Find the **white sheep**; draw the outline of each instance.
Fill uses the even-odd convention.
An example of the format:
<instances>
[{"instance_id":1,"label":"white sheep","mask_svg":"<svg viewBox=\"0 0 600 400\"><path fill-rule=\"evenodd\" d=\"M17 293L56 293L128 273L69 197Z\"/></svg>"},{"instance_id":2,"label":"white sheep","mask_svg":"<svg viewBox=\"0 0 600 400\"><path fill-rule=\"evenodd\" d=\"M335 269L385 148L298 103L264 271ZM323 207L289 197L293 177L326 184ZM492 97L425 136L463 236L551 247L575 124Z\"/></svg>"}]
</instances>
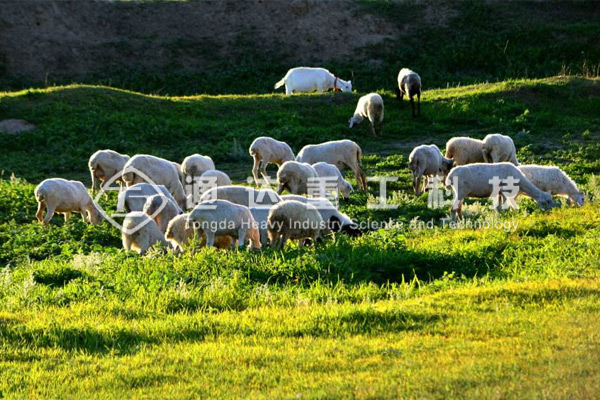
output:
<instances>
[{"instance_id":1,"label":"white sheep","mask_svg":"<svg viewBox=\"0 0 600 400\"><path fill-rule=\"evenodd\" d=\"M238 186L223 186L221 187L213 188L205 192L200 198L200 202L203 202L213 200L226 200L236 204L242 205L247 207L268 206L278 203L281 199L277 193L269 189L264 189L258 190L250 187Z\"/></svg>"},{"instance_id":2,"label":"white sheep","mask_svg":"<svg viewBox=\"0 0 600 400\"><path fill-rule=\"evenodd\" d=\"M139 183L129 187L118 194L117 211L122 212L142 211L145 203L148 197L158 194L164 196L175 205L180 213L184 211L179 206L176 201L168 190L164 185L154 185L147 183Z\"/></svg>"},{"instance_id":3,"label":"white sheep","mask_svg":"<svg viewBox=\"0 0 600 400\"><path fill-rule=\"evenodd\" d=\"M98 150L89 158L88 165L91 174L92 182L92 193L95 193L97 181L100 180L100 189L104 188L104 184L116 175L120 178L114 180L121 182L120 181L121 172L124 166L130 158L128 155L118 153L112 150Z\"/></svg>"},{"instance_id":4,"label":"white sheep","mask_svg":"<svg viewBox=\"0 0 600 400\"><path fill-rule=\"evenodd\" d=\"M377 131L382 135L382 130L384 115L384 105L382 97L376 93L369 93L369 94L362 96L359 100L353 116L349 120L349 128L351 128L355 125L360 124L365 117L370 121L372 135L377 137Z\"/></svg>"},{"instance_id":5,"label":"white sheep","mask_svg":"<svg viewBox=\"0 0 600 400\"><path fill-rule=\"evenodd\" d=\"M339 88L344 92L352 92L352 85L351 81L345 81L335 76L326 69L322 68L300 67L290 69L282 79L275 84L274 88L277 89L285 84L286 94L290 94L302 92L311 92L316 91L320 93L329 89L333 89L335 93Z\"/></svg>"},{"instance_id":6,"label":"white sheep","mask_svg":"<svg viewBox=\"0 0 600 400\"><path fill-rule=\"evenodd\" d=\"M195 237L196 233L203 236L199 244L199 248L205 247L206 241L206 236L203 231L199 230L198 232L194 231L193 225L188 222L189 213L181 214L170 220L165 233L165 238L172 246L176 253L183 253L191 240ZM216 236L215 239L214 247L221 249L230 249L232 242L231 236Z\"/></svg>"},{"instance_id":7,"label":"white sheep","mask_svg":"<svg viewBox=\"0 0 600 400\"><path fill-rule=\"evenodd\" d=\"M82 182L71 180L67 180L60 178L53 178L42 181L34 190L34 194L38 204L36 215L37 220L47 226L55 213L59 213L64 215L65 221L69 218L72 212L81 213L83 220L97 225L101 223L102 219L102 214L85 187ZM42 216L45 209L46 215Z\"/></svg>"},{"instance_id":8,"label":"white sheep","mask_svg":"<svg viewBox=\"0 0 600 400\"><path fill-rule=\"evenodd\" d=\"M574 203L580 206L584 204L584 193L579 190L575 182L563 171L559 168L554 166L526 165L521 165L517 168L539 189L550 194L568 198L570 203Z\"/></svg>"},{"instance_id":9,"label":"white sheep","mask_svg":"<svg viewBox=\"0 0 600 400\"><path fill-rule=\"evenodd\" d=\"M539 207L544 209L557 206L549 193L539 190L515 165L505 162L492 164L479 163L460 166L453 168L448 175L445 182L447 188L452 188L454 195L451 216L454 220L457 212L460 219L462 216L462 202L466 197L487 198L497 195L505 200L511 200L520 193L528 195L535 200ZM493 182L501 182L513 181L514 187L499 186L495 188ZM500 201L497 206L500 207ZM500 192L503 187L504 191Z\"/></svg>"},{"instance_id":10,"label":"white sheep","mask_svg":"<svg viewBox=\"0 0 600 400\"><path fill-rule=\"evenodd\" d=\"M347 215L341 212L326 198L309 198L297 195L285 195L281 197L283 201L288 200L293 200L310 204L316 207L320 214L323 220L326 224L326 228L322 232L323 234L327 234L331 232L343 232L351 236L357 236L361 234L356 223Z\"/></svg>"},{"instance_id":11,"label":"white sheep","mask_svg":"<svg viewBox=\"0 0 600 400\"><path fill-rule=\"evenodd\" d=\"M446 150L445 157L454 160L454 165L457 166L475 163L482 163L484 160L482 151L483 147L483 141L467 137L453 137L446 144Z\"/></svg>"},{"instance_id":12,"label":"white sheep","mask_svg":"<svg viewBox=\"0 0 600 400\"><path fill-rule=\"evenodd\" d=\"M181 213L179 207L165 196L157 194L147 198L142 211L155 221L160 231L164 234L167 228L168 222Z\"/></svg>"},{"instance_id":13,"label":"white sheep","mask_svg":"<svg viewBox=\"0 0 600 400\"><path fill-rule=\"evenodd\" d=\"M420 103L421 91L422 89L420 76L415 72L407 68L400 69L398 76L398 87L396 91L397 98L401 101L406 94L409 99L411 105L412 115L413 119L416 115L415 110L414 97L416 94L418 101L418 113L420 116Z\"/></svg>"},{"instance_id":14,"label":"white sheep","mask_svg":"<svg viewBox=\"0 0 600 400\"><path fill-rule=\"evenodd\" d=\"M147 183L165 186L173 196L180 207L185 210L187 207L187 200L184 189L175 166L172 162L161 158L149 155L135 155L126 163L123 169L122 177L128 187L138 183Z\"/></svg>"},{"instance_id":15,"label":"white sheep","mask_svg":"<svg viewBox=\"0 0 600 400\"><path fill-rule=\"evenodd\" d=\"M194 154L186 157L183 161L181 165L181 171L183 175L184 185L188 185L192 183L194 178L202 175L206 171L211 170L215 170L215 165L211 157L198 154ZM190 193L186 193L187 195L192 194Z\"/></svg>"},{"instance_id":16,"label":"white sheep","mask_svg":"<svg viewBox=\"0 0 600 400\"><path fill-rule=\"evenodd\" d=\"M347 168L351 169L355 175L360 189L367 190L366 176L360 168L362 153L360 146L356 143L350 140L336 140L314 145L308 145L303 147L296 157L296 161L310 164L314 164L318 162L326 162L335 165L341 171Z\"/></svg>"},{"instance_id":17,"label":"white sheep","mask_svg":"<svg viewBox=\"0 0 600 400\"><path fill-rule=\"evenodd\" d=\"M414 191L417 196L422 193L422 176L426 177L442 175L445 177L452 167L453 163L453 159L448 159L444 157L439 149L436 145L420 145L413 149L409 156L409 165L413 178L413 187Z\"/></svg>"},{"instance_id":18,"label":"white sheep","mask_svg":"<svg viewBox=\"0 0 600 400\"><path fill-rule=\"evenodd\" d=\"M258 187L260 185L258 173L260 168L262 175L266 182L269 182L269 177L266 170L268 164L273 163L279 166L285 162L296 159L291 148L287 143L268 137L257 137L252 143L249 148L249 154L253 157L254 163L252 171L255 183Z\"/></svg>"},{"instance_id":19,"label":"white sheep","mask_svg":"<svg viewBox=\"0 0 600 400\"><path fill-rule=\"evenodd\" d=\"M509 162L517 166L519 165L516 156L516 149L513 141L509 136L498 134L491 134L486 136L483 140L482 153L484 162L488 163Z\"/></svg>"},{"instance_id":20,"label":"white sheep","mask_svg":"<svg viewBox=\"0 0 600 400\"><path fill-rule=\"evenodd\" d=\"M326 226L318 210L313 205L293 200L287 200L274 205L269 212L268 221L268 235L271 245L280 249L284 247L288 239L298 240L300 248L303 244L303 240L308 238L315 242L320 236L321 232Z\"/></svg>"},{"instance_id":21,"label":"white sheep","mask_svg":"<svg viewBox=\"0 0 600 400\"><path fill-rule=\"evenodd\" d=\"M200 180L212 185L216 187L224 186L228 186L232 184L230 177L224 172L219 170L214 169L210 169L203 172L200 176Z\"/></svg>"},{"instance_id":22,"label":"white sheep","mask_svg":"<svg viewBox=\"0 0 600 400\"><path fill-rule=\"evenodd\" d=\"M280 196L284 189L286 189L293 194L308 194L311 187L311 185L317 185L315 189L319 191L318 182L319 176L313 167L307 163L302 163L295 161L288 161L282 164L277 173L277 179L279 184L277 192Z\"/></svg>"},{"instance_id":23,"label":"white sheep","mask_svg":"<svg viewBox=\"0 0 600 400\"><path fill-rule=\"evenodd\" d=\"M248 207L232 203L226 200L214 200L200 203L190 212L189 222L193 224L195 230L201 229L206 236L206 245L209 247L214 246L216 236L226 235L238 240L238 247L243 245L247 238L250 242L251 249L260 249L261 245L259 232L254 219Z\"/></svg>"},{"instance_id":24,"label":"white sheep","mask_svg":"<svg viewBox=\"0 0 600 400\"><path fill-rule=\"evenodd\" d=\"M338 194L341 194L344 200L348 200L350 195L354 190L352 186L349 182L345 180L340 171L335 165L324 162L319 162L312 165L312 166L317 173L319 177L327 179L327 182L335 182Z\"/></svg>"},{"instance_id":25,"label":"white sheep","mask_svg":"<svg viewBox=\"0 0 600 400\"><path fill-rule=\"evenodd\" d=\"M127 213L123 221L122 238L123 248L128 251L133 250L137 251L139 255L144 255L148 249L158 243L169 247L169 244L166 240L163 234L159 229L156 224L149 216L144 213L139 211Z\"/></svg>"}]
</instances>

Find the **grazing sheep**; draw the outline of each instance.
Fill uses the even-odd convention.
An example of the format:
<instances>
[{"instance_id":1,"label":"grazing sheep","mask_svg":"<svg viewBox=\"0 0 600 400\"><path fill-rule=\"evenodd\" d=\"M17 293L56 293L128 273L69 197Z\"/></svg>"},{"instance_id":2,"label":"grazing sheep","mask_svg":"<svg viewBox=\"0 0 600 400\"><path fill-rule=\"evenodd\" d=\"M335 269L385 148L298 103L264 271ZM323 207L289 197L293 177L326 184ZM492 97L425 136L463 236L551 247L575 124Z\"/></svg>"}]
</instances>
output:
<instances>
[{"instance_id":1,"label":"grazing sheep","mask_svg":"<svg viewBox=\"0 0 600 400\"><path fill-rule=\"evenodd\" d=\"M100 189L104 188L104 183L116 175L120 176L117 181L121 182L120 174L124 166L130 158L128 155L118 153L112 150L97 150L90 158L88 164L92 180L92 193L95 193L97 180L100 180Z\"/></svg>"},{"instance_id":2,"label":"grazing sheep","mask_svg":"<svg viewBox=\"0 0 600 400\"><path fill-rule=\"evenodd\" d=\"M260 164L262 163L261 173L266 182L269 182L269 177L266 170L268 164L273 163L281 166L284 162L294 160L295 157L293 151L287 143L268 137L259 137L254 140L250 146L249 151L254 160L253 170L252 170L255 183L258 187L260 185L258 173Z\"/></svg>"},{"instance_id":3,"label":"grazing sheep","mask_svg":"<svg viewBox=\"0 0 600 400\"><path fill-rule=\"evenodd\" d=\"M453 137L446 144L446 150L445 157L454 160L454 166L457 166L475 163L483 163L484 161L482 150L484 141L467 137Z\"/></svg>"},{"instance_id":4,"label":"grazing sheep","mask_svg":"<svg viewBox=\"0 0 600 400\"><path fill-rule=\"evenodd\" d=\"M451 170L446 179L445 183L447 188L452 188L454 195L453 205L451 211L451 217L454 219L458 211L459 218L462 218L462 203L465 197L488 198L493 195L497 194L504 199L509 199L506 193L494 193L494 185L489 181L495 178L504 181L508 179L519 180L513 184L516 192L525 194L533 198L540 207L544 209L557 206L550 194L539 189L516 167L512 163L503 162L493 164L479 163L455 167ZM505 188L509 190L512 188Z\"/></svg>"},{"instance_id":5,"label":"grazing sheep","mask_svg":"<svg viewBox=\"0 0 600 400\"><path fill-rule=\"evenodd\" d=\"M123 248L128 251L133 250L137 251L139 255L144 255L148 249L158 243L162 244L168 247L169 245L164 236L155 223L149 216L142 212L137 211L126 214L123 222L122 237Z\"/></svg>"},{"instance_id":6,"label":"grazing sheep","mask_svg":"<svg viewBox=\"0 0 600 400\"><path fill-rule=\"evenodd\" d=\"M418 102L417 109L418 107L418 115L420 115L420 100L422 87L421 86L421 79L419 75L413 71L407 68L404 68L400 70L397 81L398 81L398 88L396 89L396 93L398 100L402 100L405 94L410 100L413 119L416 115L415 110L414 97L416 94Z\"/></svg>"},{"instance_id":7,"label":"grazing sheep","mask_svg":"<svg viewBox=\"0 0 600 400\"><path fill-rule=\"evenodd\" d=\"M227 235L238 240L238 247L244 245L245 239L249 239L251 248L254 249L260 249L261 245L259 232L254 219L248 207L235 204L226 200L213 200L198 204L191 212L189 216L189 220L194 226L195 230L202 229L206 237L206 245L209 247L214 246L215 240L215 236Z\"/></svg>"},{"instance_id":8,"label":"grazing sheep","mask_svg":"<svg viewBox=\"0 0 600 400\"><path fill-rule=\"evenodd\" d=\"M71 180L71 181L60 178L53 178L42 181L34 190L34 194L38 204L36 215L37 220L47 226L55 213L63 214L66 222L72 212L81 213L83 220L97 225L102 222L102 217L101 213L82 182ZM46 215L42 216L45 209Z\"/></svg>"},{"instance_id":9,"label":"grazing sheep","mask_svg":"<svg viewBox=\"0 0 600 400\"><path fill-rule=\"evenodd\" d=\"M302 92L311 92L316 91L320 93L329 89L333 89L336 93L338 88L345 92L352 92L352 85L351 81L345 81L336 77L326 69L322 68L300 67L290 69L282 79L275 84L274 88L277 89L285 84L286 94L290 94Z\"/></svg>"},{"instance_id":10,"label":"grazing sheep","mask_svg":"<svg viewBox=\"0 0 600 400\"><path fill-rule=\"evenodd\" d=\"M429 177L430 176L442 175L445 177L453 166L453 160L445 158L441 153L439 149L436 145L420 145L413 149L409 156L409 164L413 178L413 187L414 191L417 196L422 193L422 185L421 181L423 176Z\"/></svg>"},{"instance_id":11,"label":"grazing sheep","mask_svg":"<svg viewBox=\"0 0 600 400\"><path fill-rule=\"evenodd\" d=\"M355 109L353 117L349 119L349 129L362 122L365 117L370 121L372 135L377 137L377 130L381 136L384 116L384 105L382 97L376 93L369 93L359 99L356 109Z\"/></svg>"},{"instance_id":12,"label":"grazing sheep","mask_svg":"<svg viewBox=\"0 0 600 400\"><path fill-rule=\"evenodd\" d=\"M194 154L189 156L184 159L181 165L181 171L183 175L184 182L188 184L192 183L194 177L201 176L205 172L209 170L215 170L215 165L211 157L198 154ZM187 195L192 194L190 193L186 193Z\"/></svg>"},{"instance_id":13,"label":"grazing sheep","mask_svg":"<svg viewBox=\"0 0 600 400\"><path fill-rule=\"evenodd\" d=\"M351 169L356 176L359 188L365 190L367 189L366 176L360 168L362 155L362 151L358 144L350 140L336 140L314 145L308 145L303 147L296 157L296 161L312 164L319 162L326 162L335 165L341 171L347 168Z\"/></svg>"},{"instance_id":14,"label":"grazing sheep","mask_svg":"<svg viewBox=\"0 0 600 400\"><path fill-rule=\"evenodd\" d=\"M348 216L340 211L326 198L309 198L297 195L284 195L281 200L293 200L305 203L311 204L317 208L323 220L326 224L326 228L322 232L323 234L327 234L331 232L342 232L352 236L357 236L361 234L356 223Z\"/></svg>"},{"instance_id":15,"label":"grazing sheep","mask_svg":"<svg viewBox=\"0 0 600 400\"><path fill-rule=\"evenodd\" d=\"M228 186L232 184L230 177L224 172L219 170L213 169L209 169L211 170L207 170L200 176L201 180L205 180L208 182L213 183L217 187L224 186Z\"/></svg>"},{"instance_id":16,"label":"grazing sheep","mask_svg":"<svg viewBox=\"0 0 600 400\"><path fill-rule=\"evenodd\" d=\"M159 194L157 194L147 198L142 211L155 221L160 231L164 234L167 228L168 222L181 213L178 206L166 197Z\"/></svg>"},{"instance_id":17,"label":"grazing sheep","mask_svg":"<svg viewBox=\"0 0 600 400\"><path fill-rule=\"evenodd\" d=\"M178 215L169 222L165 233L165 237L168 242L170 242L173 248L176 253L182 253L190 242L194 237L196 233L192 225L188 223L189 213ZM229 249L232 244L232 240L231 236L217 236L215 239L214 247L221 249ZM201 229L198 233L202 235L202 239L199 244L199 248L206 246L206 237Z\"/></svg>"},{"instance_id":18,"label":"grazing sheep","mask_svg":"<svg viewBox=\"0 0 600 400\"><path fill-rule=\"evenodd\" d=\"M310 185L308 184L318 185L318 175L314 168L309 163L302 163L295 161L288 161L282 164L277 173L277 178L279 185L277 192L280 196L284 189L286 189L293 194L308 194Z\"/></svg>"},{"instance_id":19,"label":"grazing sheep","mask_svg":"<svg viewBox=\"0 0 600 400\"><path fill-rule=\"evenodd\" d=\"M149 155L135 155L126 163L123 169L122 177L128 187L138 183L149 183L165 186L173 196L180 207L185 210L187 205L187 199L181 182L179 178L179 174L172 162L161 158ZM139 175L138 171L146 176ZM150 180L150 182L146 182L146 178Z\"/></svg>"},{"instance_id":20,"label":"grazing sheep","mask_svg":"<svg viewBox=\"0 0 600 400\"><path fill-rule=\"evenodd\" d=\"M484 162L489 163L509 162L517 166L519 165L516 156L516 149L513 141L509 136L498 134L491 134L486 136L483 140L482 153Z\"/></svg>"},{"instance_id":21,"label":"grazing sheep","mask_svg":"<svg viewBox=\"0 0 600 400\"><path fill-rule=\"evenodd\" d=\"M526 165L522 165L517 168L539 189L550 194L568 198L570 203L574 203L580 206L584 205L584 193L579 190L575 182L563 171L560 168L552 166Z\"/></svg>"},{"instance_id":22,"label":"grazing sheep","mask_svg":"<svg viewBox=\"0 0 600 400\"><path fill-rule=\"evenodd\" d=\"M117 210L129 212L136 211L142 211L145 203L148 197L158 194L164 196L177 207L179 213L184 212L178 205L176 201L168 190L164 185L154 185L147 183L138 183L127 188L118 194Z\"/></svg>"},{"instance_id":23,"label":"grazing sheep","mask_svg":"<svg viewBox=\"0 0 600 400\"><path fill-rule=\"evenodd\" d=\"M242 205L247 207L262 206L269 206L277 203L282 200L277 193L269 189L264 189L258 190L253 188L241 186L224 186L211 189L207 191L201 196L200 201L203 202L213 200L226 200L236 204Z\"/></svg>"},{"instance_id":24,"label":"grazing sheep","mask_svg":"<svg viewBox=\"0 0 600 400\"><path fill-rule=\"evenodd\" d=\"M324 162L319 162L312 165L312 166L317 173L320 178L325 178L335 180L338 193L341 194L344 200L348 200L350 195L353 191L353 187L349 182L345 180L340 171L335 165Z\"/></svg>"},{"instance_id":25,"label":"grazing sheep","mask_svg":"<svg viewBox=\"0 0 600 400\"><path fill-rule=\"evenodd\" d=\"M314 243L320 236L321 231L326 227L321 215L315 206L311 204L301 202L293 200L287 200L274 205L271 209L268 216L268 236L272 245L280 249L284 247L288 239L299 240L299 246L302 247L304 239L310 238Z\"/></svg>"}]
</instances>

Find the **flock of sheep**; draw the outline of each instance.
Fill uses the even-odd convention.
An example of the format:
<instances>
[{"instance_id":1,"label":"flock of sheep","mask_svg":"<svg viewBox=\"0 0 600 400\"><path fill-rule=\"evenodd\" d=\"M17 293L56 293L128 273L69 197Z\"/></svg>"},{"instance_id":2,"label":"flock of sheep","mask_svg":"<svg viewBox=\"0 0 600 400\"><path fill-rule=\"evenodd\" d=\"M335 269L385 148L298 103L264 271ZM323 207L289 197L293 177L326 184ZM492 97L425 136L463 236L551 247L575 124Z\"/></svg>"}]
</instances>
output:
<instances>
[{"instance_id":1,"label":"flock of sheep","mask_svg":"<svg viewBox=\"0 0 600 400\"><path fill-rule=\"evenodd\" d=\"M227 174L216 169L211 157L197 154L186 157L180 164L151 155L136 155L132 157L109 150L99 150L90 157L88 165L91 173L93 195L99 180L102 190L115 181L127 187L119 192L118 203L126 212L121 228L123 248L143 254L158 242L181 253L192 245L230 248L235 242L239 247L248 242L251 249L259 249L268 243L281 249L288 240L297 240L301 247L306 239L314 241L335 230L357 235L358 231L352 219L338 210L330 200L333 194L321 189L316 197L304 197L311 194L311 183L323 177L333 184L335 197L348 198L354 189L343 177L341 171L348 168L355 174L359 188L366 191L366 176L360 168L362 149L352 140L340 140L304 146L295 157L290 145L269 137L259 137L252 142L249 152L254 161L252 173L257 187L262 183L258 172L268 182L267 165L274 162L279 168L277 173L278 191L233 185ZM495 194L489 179L496 177L503 180L515 177L518 194L529 195L543 208L555 206L552 195L563 195L580 205L584 203L583 194L566 174L556 167L517 164L515 145L509 136L493 134L483 140L461 137L448 140L445 157L435 145L420 145L410 153L409 160L415 194L422 194L422 177L444 175L446 187L453 189L454 199L451 214L462 218L461 206L465 197L485 198ZM64 215L66 221L73 212L82 214L84 221L99 225L105 215L81 182L55 178L45 180L36 187L35 196L38 203L36 218L46 226L56 212ZM286 94L334 89L352 92L352 82L339 79L323 68L293 68L274 87L286 85ZM350 127L368 118L373 135L381 134L384 108L382 96L372 93L360 98L354 115L349 122ZM413 118L420 113L421 79L417 73L403 68L398 75L397 97L401 100L405 94L410 99ZM196 193L198 182L210 182L211 187ZM285 189L292 194L281 195Z\"/></svg>"}]
</instances>

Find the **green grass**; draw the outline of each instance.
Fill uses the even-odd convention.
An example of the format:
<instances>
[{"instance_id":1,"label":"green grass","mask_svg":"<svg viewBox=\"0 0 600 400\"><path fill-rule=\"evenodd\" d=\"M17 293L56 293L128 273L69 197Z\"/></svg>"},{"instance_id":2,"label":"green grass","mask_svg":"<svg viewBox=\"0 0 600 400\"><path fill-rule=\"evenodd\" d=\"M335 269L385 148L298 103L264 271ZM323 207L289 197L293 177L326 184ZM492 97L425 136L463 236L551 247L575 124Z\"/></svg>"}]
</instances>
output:
<instances>
[{"instance_id":1,"label":"green grass","mask_svg":"<svg viewBox=\"0 0 600 400\"><path fill-rule=\"evenodd\" d=\"M160 97L99 86L71 86L0 93L0 118L23 118L38 125L36 130L18 135L0 134L0 164L4 176L0 181L0 373L0 393L6 397L75 398L194 397L349 398L598 398L598 302L600 294L600 163L600 83L593 79L563 77L463 86L424 92L423 117L413 120L407 103L399 104L385 90L386 118L383 138L371 139L367 125L346 128L359 94ZM341 208L355 219L404 224L395 230L375 229L356 239L338 235L317 246L301 248L291 243L284 251L228 252L207 249L178 257L156 249L144 258L121 250L119 231L109 225L89 226L76 217L65 223L57 216L47 229L35 223L33 189L41 179L58 176L88 181L87 158L100 147L133 154L147 152L179 161L193 151L213 156L217 165L241 182L250 174L251 160L244 150L259 135L268 135L289 142L295 151L307 143L350 137L364 148L364 168L368 175L400 176L389 188L396 210L372 210L365 206L377 196L377 184L357 193ZM407 157L413 146L432 142L443 148L447 139L460 134L481 138L492 131L510 134L518 145L520 161L561 165L586 193L587 205L542 212L528 198L519 202L521 209L498 215L481 202L469 202L464 211L469 222L493 220L517 225L514 229L448 229L440 221L449 211L427 209L427 195L417 198L411 193ZM434 229L413 229L411 223L433 221ZM115 206L113 197L101 200L103 206Z\"/></svg>"}]
</instances>

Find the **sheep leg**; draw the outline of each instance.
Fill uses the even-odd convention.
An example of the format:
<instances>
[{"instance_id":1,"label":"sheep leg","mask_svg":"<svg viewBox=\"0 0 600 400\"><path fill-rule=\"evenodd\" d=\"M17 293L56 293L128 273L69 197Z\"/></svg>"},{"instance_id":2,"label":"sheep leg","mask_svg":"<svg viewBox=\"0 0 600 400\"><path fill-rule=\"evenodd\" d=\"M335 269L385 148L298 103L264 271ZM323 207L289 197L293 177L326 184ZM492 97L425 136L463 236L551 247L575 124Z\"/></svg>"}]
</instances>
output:
<instances>
[{"instance_id":1,"label":"sheep leg","mask_svg":"<svg viewBox=\"0 0 600 400\"><path fill-rule=\"evenodd\" d=\"M289 239L290 235L288 233L285 233L281 234L280 240L278 244L279 244L279 249L283 249L284 248L286 243Z\"/></svg>"},{"instance_id":2,"label":"sheep leg","mask_svg":"<svg viewBox=\"0 0 600 400\"><path fill-rule=\"evenodd\" d=\"M205 246L208 247L214 247L215 237L215 232L206 231L205 233L206 237L206 242Z\"/></svg>"},{"instance_id":3,"label":"sheep leg","mask_svg":"<svg viewBox=\"0 0 600 400\"><path fill-rule=\"evenodd\" d=\"M420 117L421 113L420 100L421 94L419 91L417 94L417 108L418 114Z\"/></svg>"},{"instance_id":4,"label":"sheep leg","mask_svg":"<svg viewBox=\"0 0 600 400\"><path fill-rule=\"evenodd\" d=\"M411 109L412 113L412 117L414 118L416 117L415 110L414 95L411 95L410 98Z\"/></svg>"},{"instance_id":5,"label":"sheep leg","mask_svg":"<svg viewBox=\"0 0 600 400\"><path fill-rule=\"evenodd\" d=\"M375 127L375 123L373 122L371 122L371 132L374 137L377 137L376 129Z\"/></svg>"},{"instance_id":6,"label":"sheep leg","mask_svg":"<svg viewBox=\"0 0 600 400\"><path fill-rule=\"evenodd\" d=\"M46 207L45 203L46 202L42 201L38 203L38 208L36 214L37 221L41 223L43 220L43 213Z\"/></svg>"},{"instance_id":7,"label":"sheep leg","mask_svg":"<svg viewBox=\"0 0 600 400\"><path fill-rule=\"evenodd\" d=\"M141 236L139 238L138 236L138 241L137 243L139 248L138 250L138 254L143 255L146 253L150 246L150 244L148 238Z\"/></svg>"},{"instance_id":8,"label":"sheep leg","mask_svg":"<svg viewBox=\"0 0 600 400\"><path fill-rule=\"evenodd\" d=\"M291 87L290 89L286 83L285 89L286 91L286 95L290 95L293 94L293 90L291 90Z\"/></svg>"},{"instance_id":9,"label":"sheep leg","mask_svg":"<svg viewBox=\"0 0 600 400\"><path fill-rule=\"evenodd\" d=\"M47 209L46 214L43 220L43 224L46 226L47 226L54 215L55 211L55 207L50 207L46 205Z\"/></svg>"},{"instance_id":10,"label":"sheep leg","mask_svg":"<svg viewBox=\"0 0 600 400\"><path fill-rule=\"evenodd\" d=\"M70 212L66 212L64 213L63 214L63 215L65 222L70 218L71 214ZM84 216L84 223L85 221L85 214L81 214Z\"/></svg>"},{"instance_id":11,"label":"sheep leg","mask_svg":"<svg viewBox=\"0 0 600 400\"><path fill-rule=\"evenodd\" d=\"M363 190L367 190L367 185L366 176L364 172L357 166L356 166L352 168L352 170L356 177L359 188Z\"/></svg>"},{"instance_id":12,"label":"sheep leg","mask_svg":"<svg viewBox=\"0 0 600 400\"><path fill-rule=\"evenodd\" d=\"M238 248L243 246L245 241L246 233L247 230L243 228L239 228L241 229L238 229L238 242L237 246Z\"/></svg>"},{"instance_id":13,"label":"sheep leg","mask_svg":"<svg viewBox=\"0 0 600 400\"><path fill-rule=\"evenodd\" d=\"M254 160L253 169L252 171L254 179L256 186L260 186L259 178L258 174L261 160L259 156L257 155L255 155L253 156Z\"/></svg>"},{"instance_id":14,"label":"sheep leg","mask_svg":"<svg viewBox=\"0 0 600 400\"><path fill-rule=\"evenodd\" d=\"M123 235L122 240L123 248L128 251L132 250L131 249L132 243L132 237L129 235Z\"/></svg>"},{"instance_id":15,"label":"sheep leg","mask_svg":"<svg viewBox=\"0 0 600 400\"><path fill-rule=\"evenodd\" d=\"M451 208L451 219L454 220L456 219L457 213L459 214L459 218L462 218L462 200L461 200L457 197L454 198L453 204Z\"/></svg>"},{"instance_id":16,"label":"sheep leg","mask_svg":"<svg viewBox=\"0 0 600 400\"><path fill-rule=\"evenodd\" d=\"M266 184L269 184L269 175L268 175L266 170L268 163L263 160L262 165L262 170L261 172Z\"/></svg>"},{"instance_id":17,"label":"sheep leg","mask_svg":"<svg viewBox=\"0 0 600 400\"><path fill-rule=\"evenodd\" d=\"M397 100L402 101L403 99L404 93L398 88L396 88L396 96Z\"/></svg>"}]
</instances>

